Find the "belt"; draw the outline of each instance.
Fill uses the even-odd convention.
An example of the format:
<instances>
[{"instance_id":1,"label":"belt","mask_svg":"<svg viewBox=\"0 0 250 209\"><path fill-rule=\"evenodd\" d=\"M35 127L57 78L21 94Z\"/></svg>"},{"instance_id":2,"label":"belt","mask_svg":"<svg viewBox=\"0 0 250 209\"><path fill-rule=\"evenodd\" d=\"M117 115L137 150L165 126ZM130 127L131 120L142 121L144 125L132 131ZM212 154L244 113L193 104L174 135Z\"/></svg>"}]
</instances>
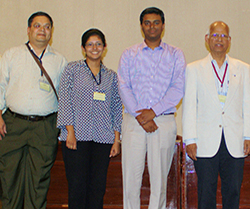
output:
<instances>
[{"instance_id":1,"label":"belt","mask_svg":"<svg viewBox=\"0 0 250 209\"><path fill-rule=\"evenodd\" d=\"M46 119L51 116L55 114L56 113L52 113L50 114L45 116L29 115L24 115L13 112L8 108L7 111L9 112L15 117L29 121L33 121L32 122L36 121L40 121Z\"/></svg>"},{"instance_id":2,"label":"belt","mask_svg":"<svg viewBox=\"0 0 250 209\"><path fill-rule=\"evenodd\" d=\"M174 112L170 112L172 113L164 113L161 115L174 115Z\"/></svg>"}]
</instances>

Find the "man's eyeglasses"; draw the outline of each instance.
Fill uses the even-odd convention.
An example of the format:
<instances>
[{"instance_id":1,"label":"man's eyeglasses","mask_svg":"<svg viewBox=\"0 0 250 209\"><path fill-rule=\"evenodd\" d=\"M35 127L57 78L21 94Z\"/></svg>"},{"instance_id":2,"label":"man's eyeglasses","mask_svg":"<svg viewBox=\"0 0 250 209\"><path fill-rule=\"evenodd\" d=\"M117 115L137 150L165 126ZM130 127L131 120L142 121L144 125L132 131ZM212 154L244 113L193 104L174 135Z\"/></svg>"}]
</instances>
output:
<instances>
[{"instance_id":1,"label":"man's eyeglasses","mask_svg":"<svg viewBox=\"0 0 250 209\"><path fill-rule=\"evenodd\" d=\"M225 40L229 38L229 36L224 34L213 33L212 35L211 33L211 38L216 39L216 40L220 38L222 39L226 39Z\"/></svg>"},{"instance_id":2,"label":"man's eyeglasses","mask_svg":"<svg viewBox=\"0 0 250 209\"><path fill-rule=\"evenodd\" d=\"M41 25L37 23L33 25L34 28L39 29L43 28L47 30L50 30L51 29L51 25L47 24L43 25Z\"/></svg>"}]
</instances>

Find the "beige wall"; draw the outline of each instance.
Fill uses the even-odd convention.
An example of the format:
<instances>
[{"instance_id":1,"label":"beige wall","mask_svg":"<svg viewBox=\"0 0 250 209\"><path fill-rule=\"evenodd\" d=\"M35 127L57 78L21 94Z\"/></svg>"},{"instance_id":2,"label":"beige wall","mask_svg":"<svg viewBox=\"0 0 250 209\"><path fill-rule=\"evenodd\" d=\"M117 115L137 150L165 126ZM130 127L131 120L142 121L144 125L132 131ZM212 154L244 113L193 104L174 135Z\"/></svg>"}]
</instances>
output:
<instances>
[{"instance_id":1,"label":"beige wall","mask_svg":"<svg viewBox=\"0 0 250 209\"><path fill-rule=\"evenodd\" d=\"M116 71L121 53L125 48L143 40L140 29L139 20L139 15L144 8L151 6L155 6L160 8L164 11L166 20L166 28L163 40L168 43L180 47L184 52L188 63L204 57L207 53L204 41L204 36L210 23L216 20L223 20L230 26L232 39L232 45L230 51L230 55L246 62L250 63L250 55L249 51L250 43L250 0L148 0L39 0L0 0L0 54L10 47L22 44L27 41L26 31L28 18L33 12L40 11L44 11L50 14L54 21L54 30L52 46L65 55L68 61L76 60L82 58L80 46L80 41L82 33L87 29L91 27L96 27L102 30L106 36L108 47L108 51L104 61L105 65ZM178 133L181 134L181 104L177 114Z\"/></svg>"}]
</instances>

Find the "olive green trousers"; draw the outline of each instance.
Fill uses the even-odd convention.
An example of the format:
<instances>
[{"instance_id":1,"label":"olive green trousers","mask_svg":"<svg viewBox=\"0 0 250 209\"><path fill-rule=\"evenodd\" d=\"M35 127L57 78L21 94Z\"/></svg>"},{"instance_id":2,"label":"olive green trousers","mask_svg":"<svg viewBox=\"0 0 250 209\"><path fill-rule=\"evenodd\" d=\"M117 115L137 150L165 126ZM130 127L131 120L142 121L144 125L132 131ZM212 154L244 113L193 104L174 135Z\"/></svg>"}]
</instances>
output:
<instances>
[{"instance_id":1,"label":"olive green trousers","mask_svg":"<svg viewBox=\"0 0 250 209\"><path fill-rule=\"evenodd\" d=\"M56 158L58 139L57 141L58 129L56 129L56 113L43 120L33 122L15 117L8 111L5 112L3 116L7 129L7 134L0 142L0 175L3 192L2 201L2 209L45 209L47 201L46 198L50 182L50 171Z\"/></svg>"}]
</instances>

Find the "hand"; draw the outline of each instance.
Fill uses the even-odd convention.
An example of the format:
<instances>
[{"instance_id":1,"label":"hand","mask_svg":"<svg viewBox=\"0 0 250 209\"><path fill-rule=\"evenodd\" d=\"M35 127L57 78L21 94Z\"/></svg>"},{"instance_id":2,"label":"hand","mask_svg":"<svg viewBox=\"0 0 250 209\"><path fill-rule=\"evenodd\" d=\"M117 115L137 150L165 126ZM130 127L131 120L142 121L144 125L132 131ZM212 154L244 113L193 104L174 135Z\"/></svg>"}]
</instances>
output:
<instances>
[{"instance_id":1,"label":"hand","mask_svg":"<svg viewBox=\"0 0 250 209\"><path fill-rule=\"evenodd\" d=\"M76 150L77 148L77 143L74 130L73 126L69 125L71 126L66 126L66 128L68 132L67 138L66 141L66 146L69 150L70 149Z\"/></svg>"},{"instance_id":2,"label":"hand","mask_svg":"<svg viewBox=\"0 0 250 209\"><path fill-rule=\"evenodd\" d=\"M154 119L154 118L156 115L152 109L144 109L136 111L136 113L140 113L136 118L139 124L142 125L143 125Z\"/></svg>"},{"instance_id":3,"label":"hand","mask_svg":"<svg viewBox=\"0 0 250 209\"><path fill-rule=\"evenodd\" d=\"M196 154L197 156L197 146L195 142L194 144L190 144L186 146L186 151L189 157L194 160L197 161Z\"/></svg>"},{"instance_id":4,"label":"hand","mask_svg":"<svg viewBox=\"0 0 250 209\"><path fill-rule=\"evenodd\" d=\"M3 136L4 138L6 133L7 135L7 132L6 125L2 117L2 113L0 116L0 140L2 140Z\"/></svg>"},{"instance_id":5,"label":"hand","mask_svg":"<svg viewBox=\"0 0 250 209\"><path fill-rule=\"evenodd\" d=\"M245 155L249 155L250 153L250 140L245 140L244 143L244 153Z\"/></svg>"},{"instance_id":6,"label":"hand","mask_svg":"<svg viewBox=\"0 0 250 209\"><path fill-rule=\"evenodd\" d=\"M154 121L155 120L152 120L143 125L141 125L144 130L148 133L150 133L155 132L158 128L158 127Z\"/></svg>"},{"instance_id":7,"label":"hand","mask_svg":"<svg viewBox=\"0 0 250 209\"><path fill-rule=\"evenodd\" d=\"M109 157L114 157L118 155L119 153L120 155L120 148L121 150L120 146L120 142L116 141L115 141L111 149Z\"/></svg>"}]
</instances>

